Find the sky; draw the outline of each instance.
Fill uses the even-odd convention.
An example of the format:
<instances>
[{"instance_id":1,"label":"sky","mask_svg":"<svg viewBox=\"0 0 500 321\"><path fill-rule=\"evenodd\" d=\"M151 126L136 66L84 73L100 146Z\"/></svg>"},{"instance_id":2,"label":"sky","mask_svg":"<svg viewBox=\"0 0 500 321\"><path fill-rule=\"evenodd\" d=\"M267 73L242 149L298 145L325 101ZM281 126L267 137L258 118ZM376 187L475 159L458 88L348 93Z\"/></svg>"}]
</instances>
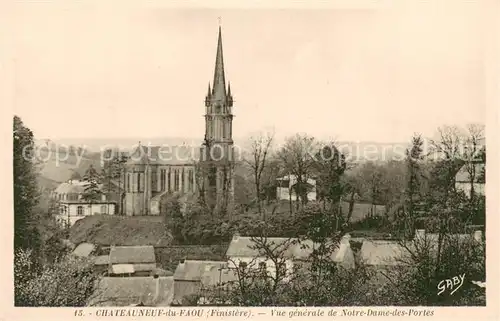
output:
<instances>
[{"instance_id":1,"label":"sky","mask_svg":"<svg viewBox=\"0 0 500 321\"><path fill-rule=\"evenodd\" d=\"M363 9L292 10L288 9L182 9L162 6L155 2L129 2L125 5L100 5L96 2L21 2L16 5L13 18L14 110L34 132L37 138L90 138L175 137L204 138L204 101L208 84L213 78L219 18L222 28L225 69L235 101L233 131L235 138L264 130L274 130L279 138L299 132L322 138L332 137L338 140L387 142L408 141L415 131L429 137L440 126L447 124L464 126L468 123L485 123L484 29L483 14L488 8L479 1L398 1L393 4Z\"/></svg>"}]
</instances>

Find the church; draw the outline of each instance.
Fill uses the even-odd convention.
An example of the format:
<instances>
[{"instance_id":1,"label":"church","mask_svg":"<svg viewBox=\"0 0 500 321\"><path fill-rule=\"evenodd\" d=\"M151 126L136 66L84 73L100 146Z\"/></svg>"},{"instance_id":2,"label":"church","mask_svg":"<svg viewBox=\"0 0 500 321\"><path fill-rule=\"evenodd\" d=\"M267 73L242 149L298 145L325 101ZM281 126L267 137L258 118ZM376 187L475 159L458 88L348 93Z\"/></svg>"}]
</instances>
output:
<instances>
[{"instance_id":1,"label":"church","mask_svg":"<svg viewBox=\"0 0 500 321\"><path fill-rule=\"evenodd\" d=\"M182 195L196 195L203 198L213 209L224 205L226 209L232 205L234 197L234 154L232 134L233 112L232 114L233 101L230 84L226 85L223 56L221 29L219 26L214 76L212 86L208 85L208 92L205 98L205 136L200 147L195 148L188 146L138 146L130 155L123 172L124 192L125 196L122 201L123 214L130 216L155 215L160 215L160 204L163 197L176 193Z\"/></svg>"}]
</instances>

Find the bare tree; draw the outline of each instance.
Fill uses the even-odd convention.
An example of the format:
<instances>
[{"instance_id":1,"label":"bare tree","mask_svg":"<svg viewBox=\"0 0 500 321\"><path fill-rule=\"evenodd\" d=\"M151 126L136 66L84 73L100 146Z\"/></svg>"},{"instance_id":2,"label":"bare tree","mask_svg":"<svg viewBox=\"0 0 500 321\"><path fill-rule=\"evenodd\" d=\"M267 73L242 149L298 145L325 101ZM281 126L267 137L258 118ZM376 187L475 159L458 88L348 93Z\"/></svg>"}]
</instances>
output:
<instances>
[{"instance_id":1,"label":"bare tree","mask_svg":"<svg viewBox=\"0 0 500 321\"><path fill-rule=\"evenodd\" d=\"M463 152L463 158L465 162L465 167L467 171L470 185L470 200L473 201L475 193L475 185L478 173L476 171L476 165L479 161L481 149L484 147L483 139L484 141L484 124L469 124L467 127L467 135L465 139L465 144Z\"/></svg>"},{"instance_id":2,"label":"bare tree","mask_svg":"<svg viewBox=\"0 0 500 321\"><path fill-rule=\"evenodd\" d=\"M262 214L262 175L266 167L268 158L271 151L272 144L274 137L274 133L268 133L264 134L260 133L257 135L250 138L250 158L245 160L251 169L255 187L255 196L256 196L259 214L263 215Z\"/></svg>"},{"instance_id":3,"label":"bare tree","mask_svg":"<svg viewBox=\"0 0 500 321\"><path fill-rule=\"evenodd\" d=\"M312 137L305 134L296 134L295 136L289 137L286 140L284 145L278 153L278 156L283 164L285 172L296 177L296 183L293 189L294 189L297 196L296 209L299 210L299 204L305 205L308 201L307 196L308 192L307 183L308 179L312 176L315 164L314 155L318 149L316 140Z\"/></svg>"}]
</instances>

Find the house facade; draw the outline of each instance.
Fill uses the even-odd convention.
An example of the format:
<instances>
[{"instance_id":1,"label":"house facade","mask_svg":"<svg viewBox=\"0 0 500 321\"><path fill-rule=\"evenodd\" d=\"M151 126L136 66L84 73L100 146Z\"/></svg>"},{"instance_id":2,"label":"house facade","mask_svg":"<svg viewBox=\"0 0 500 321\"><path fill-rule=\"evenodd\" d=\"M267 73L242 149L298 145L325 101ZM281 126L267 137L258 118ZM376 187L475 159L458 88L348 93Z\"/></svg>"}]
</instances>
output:
<instances>
[{"instance_id":1,"label":"house facade","mask_svg":"<svg viewBox=\"0 0 500 321\"><path fill-rule=\"evenodd\" d=\"M228 261L228 269L234 269L243 267L250 269L266 269L267 273L275 276L277 267L274 262L263 254L263 252L256 248L255 240L251 237L243 237L238 235L234 235L226 253ZM265 244L276 252L282 253L283 262L286 275L289 275L302 265L306 264L315 247L320 246L309 240L300 240L288 238L269 237L264 240ZM355 264L354 254L350 246L350 235L346 234L341 240L331 257L332 261L347 269L353 268Z\"/></svg>"},{"instance_id":2,"label":"house facade","mask_svg":"<svg viewBox=\"0 0 500 321\"><path fill-rule=\"evenodd\" d=\"M288 175L277 179L277 200L288 200L297 201L297 195L294 189L297 183L297 175ZM314 201L317 199L316 184L316 180L308 177L307 182L308 191L307 193L307 197L309 201Z\"/></svg>"},{"instance_id":3,"label":"house facade","mask_svg":"<svg viewBox=\"0 0 500 321\"><path fill-rule=\"evenodd\" d=\"M72 226L79 220L87 216L98 214L103 215L114 215L116 210L116 203L107 199L107 195L102 194L100 199L96 200L85 200L83 194L84 196L86 182L75 180L71 180L61 184L52 192L52 197L58 204L58 212L55 216L57 221L61 224L67 226Z\"/></svg>"}]
</instances>

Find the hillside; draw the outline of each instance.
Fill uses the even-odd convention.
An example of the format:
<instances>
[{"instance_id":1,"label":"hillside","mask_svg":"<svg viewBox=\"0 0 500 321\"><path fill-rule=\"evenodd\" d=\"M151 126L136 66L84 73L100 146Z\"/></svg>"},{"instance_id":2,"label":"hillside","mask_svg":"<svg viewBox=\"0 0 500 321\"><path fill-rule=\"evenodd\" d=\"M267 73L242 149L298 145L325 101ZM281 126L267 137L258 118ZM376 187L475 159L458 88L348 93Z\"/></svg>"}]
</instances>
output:
<instances>
[{"instance_id":1,"label":"hillside","mask_svg":"<svg viewBox=\"0 0 500 321\"><path fill-rule=\"evenodd\" d=\"M133 217L127 216L92 215L84 218L76 222L70 229L70 233L69 240L75 244L86 242L102 245L143 245L166 246L170 244L172 237L163 224L163 218L159 216L137 216Z\"/></svg>"},{"instance_id":2,"label":"hillside","mask_svg":"<svg viewBox=\"0 0 500 321\"><path fill-rule=\"evenodd\" d=\"M52 188L56 184L64 182L70 179L74 172L78 172L82 176L91 165L99 171L101 170L100 155L88 153L82 157L79 157L75 155L68 155L62 152L58 153L52 150L40 149L38 151L41 162L39 166L39 171L41 178L38 183L44 188Z\"/></svg>"}]
</instances>

